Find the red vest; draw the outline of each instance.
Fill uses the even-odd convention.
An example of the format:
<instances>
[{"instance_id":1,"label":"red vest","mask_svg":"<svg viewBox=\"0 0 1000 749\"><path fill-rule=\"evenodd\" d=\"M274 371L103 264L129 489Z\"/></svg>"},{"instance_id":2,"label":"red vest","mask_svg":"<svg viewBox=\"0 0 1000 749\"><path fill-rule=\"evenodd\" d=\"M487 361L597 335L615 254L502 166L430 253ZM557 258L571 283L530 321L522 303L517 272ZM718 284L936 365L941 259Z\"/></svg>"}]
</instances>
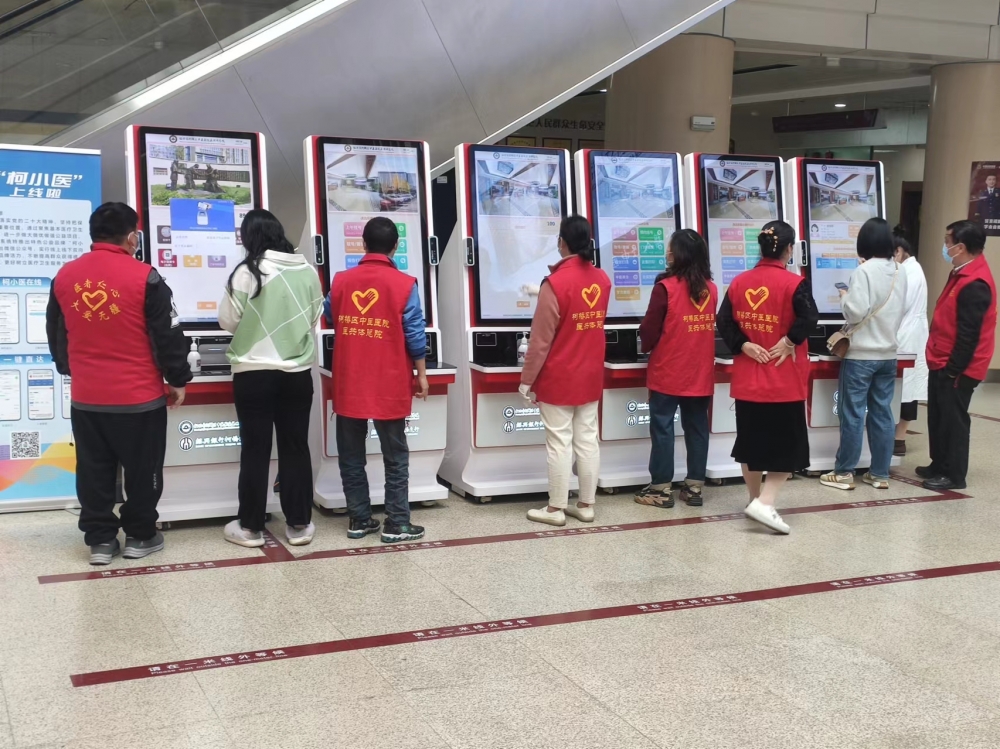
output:
<instances>
[{"instance_id":1,"label":"red vest","mask_svg":"<svg viewBox=\"0 0 1000 749\"><path fill-rule=\"evenodd\" d=\"M734 318L750 341L769 350L788 332L794 322L793 295L803 280L800 276L787 270L779 260L762 259L755 268L736 277L728 290ZM790 357L778 368L773 361L765 365L759 364L740 352L735 352L730 393L734 399L762 403L803 401L807 399L809 370L808 345L804 342L797 347L795 361Z\"/></svg>"},{"instance_id":2,"label":"red vest","mask_svg":"<svg viewBox=\"0 0 1000 749\"><path fill-rule=\"evenodd\" d=\"M926 351L927 368L934 370L945 369L955 345L957 334L957 307L959 294L964 287L975 281L987 282L992 295L991 305L985 314L976 350L970 363L962 374L980 381L985 379L994 352L997 317L997 291L991 271L984 255L981 254L963 268L951 274L936 304L932 319Z\"/></svg>"},{"instance_id":3,"label":"red vest","mask_svg":"<svg viewBox=\"0 0 1000 749\"><path fill-rule=\"evenodd\" d=\"M714 393L715 321L718 306L717 287L712 281L707 281L708 289L697 302L691 298L688 281L674 277L668 277L661 282L667 292L668 308L661 335L650 356L647 372L647 386L650 390L664 394L689 397L709 396Z\"/></svg>"},{"instance_id":4,"label":"red vest","mask_svg":"<svg viewBox=\"0 0 1000 749\"><path fill-rule=\"evenodd\" d=\"M603 391L605 340L604 326L611 288L610 280L605 272L577 256L570 256L559 263L545 280L556 294L560 318L551 347L533 388L538 402L559 406L578 406L599 401Z\"/></svg>"},{"instance_id":5,"label":"red vest","mask_svg":"<svg viewBox=\"0 0 1000 749\"><path fill-rule=\"evenodd\" d=\"M357 267L336 274L331 289L331 312L336 330L333 361L333 408L338 415L359 419L392 420L404 419L412 414L413 382L413 363L406 350L406 340L402 323L404 311L417 279L398 271L388 256L370 253L364 256Z\"/></svg>"},{"instance_id":6,"label":"red vest","mask_svg":"<svg viewBox=\"0 0 1000 749\"><path fill-rule=\"evenodd\" d=\"M150 266L137 260L128 252L113 244L94 243L90 252L66 264L56 275L53 290L65 320L71 378L71 394L73 403L96 406L134 406L150 403L164 397L163 377L154 359L147 329L145 306L147 281L151 271Z\"/></svg>"}]
</instances>

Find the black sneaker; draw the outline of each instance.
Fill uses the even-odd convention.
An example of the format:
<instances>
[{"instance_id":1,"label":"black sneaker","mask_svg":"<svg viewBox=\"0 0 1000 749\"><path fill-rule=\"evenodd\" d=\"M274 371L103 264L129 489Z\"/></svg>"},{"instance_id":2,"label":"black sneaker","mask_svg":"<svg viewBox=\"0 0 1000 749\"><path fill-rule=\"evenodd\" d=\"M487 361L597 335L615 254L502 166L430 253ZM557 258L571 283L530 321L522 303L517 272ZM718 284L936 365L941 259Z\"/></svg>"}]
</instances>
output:
<instances>
[{"instance_id":1,"label":"black sneaker","mask_svg":"<svg viewBox=\"0 0 1000 749\"><path fill-rule=\"evenodd\" d=\"M681 490L680 495L687 505L693 507L698 507L703 506L702 488L699 486L684 486Z\"/></svg>"},{"instance_id":2,"label":"black sneaker","mask_svg":"<svg viewBox=\"0 0 1000 749\"><path fill-rule=\"evenodd\" d=\"M384 543L395 543L416 540L423 537L425 530L423 527L410 524L405 524L397 525L387 520L383 527L380 540Z\"/></svg>"},{"instance_id":3,"label":"black sneaker","mask_svg":"<svg viewBox=\"0 0 1000 749\"><path fill-rule=\"evenodd\" d=\"M672 492L669 486L663 490L659 490L652 487L652 485L648 485L635 494L634 501L639 504L667 509L673 508L675 503Z\"/></svg>"},{"instance_id":4,"label":"black sneaker","mask_svg":"<svg viewBox=\"0 0 1000 749\"><path fill-rule=\"evenodd\" d=\"M113 558L121 553L121 546L119 541L116 537L114 540L108 543L93 545L90 548L90 564L95 566L110 564Z\"/></svg>"},{"instance_id":5,"label":"black sneaker","mask_svg":"<svg viewBox=\"0 0 1000 749\"><path fill-rule=\"evenodd\" d=\"M898 457L902 457L906 455L906 440L894 440L894 446L893 455Z\"/></svg>"},{"instance_id":6,"label":"black sneaker","mask_svg":"<svg viewBox=\"0 0 1000 749\"><path fill-rule=\"evenodd\" d=\"M377 532L381 525L379 520L375 518L370 518L366 520L351 518L347 535L350 539L359 539L363 538L369 534Z\"/></svg>"}]
</instances>

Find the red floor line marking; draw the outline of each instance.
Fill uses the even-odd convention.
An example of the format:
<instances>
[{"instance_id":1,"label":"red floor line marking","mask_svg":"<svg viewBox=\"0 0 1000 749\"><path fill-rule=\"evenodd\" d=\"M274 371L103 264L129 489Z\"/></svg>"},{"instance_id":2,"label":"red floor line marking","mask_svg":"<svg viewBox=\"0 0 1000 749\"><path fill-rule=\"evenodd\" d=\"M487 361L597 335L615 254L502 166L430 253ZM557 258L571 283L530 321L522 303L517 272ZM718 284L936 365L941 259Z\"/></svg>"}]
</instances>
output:
<instances>
[{"instance_id":1,"label":"red floor line marking","mask_svg":"<svg viewBox=\"0 0 1000 749\"><path fill-rule=\"evenodd\" d=\"M564 537L572 537L741 520L745 518L742 512L715 515L690 517L612 525L558 529L400 544L349 548L320 551L296 557L268 533L269 539L275 546L263 548L268 556L185 564L122 568L111 570L39 576L38 580L41 585L76 581L119 578L153 574L195 571L203 569L351 557L355 558L383 554ZM782 509L782 515L795 515L967 499L967 495L956 492L941 492L928 496L797 507Z\"/></svg>"},{"instance_id":2,"label":"red floor line marking","mask_svg":"<svg viewBox=\"0 0 1000 749\"><path fill-rule=\"evenodd\" d=\"M267 559L271 562L287 562L296 561L297 558L292 554L290 550L281 543L275 535L265 528L263 534L265 540L265 544L261 549Z\"/></svg>"},{"instance_id":3,"label":"red floor line marking","mask_svg":"<svg viewBox=\"0 0 1000 749\"><path fill-rule=\"evenodd\" d=\"M980 414L970 413L970 417L996 422L1000 422L1000 418L983 415Z\"/></svg>"},{"instance_id":4,"label":"red floor line marking","mask_svg":"<svg viewBox=\"0 0 1000 749\"><path fill-rule=\"evenodd\" d=\"M573 623L644 615L776 599L955 576L1000 571L1000 561L979 563L801 584L739 593L592 609L527 617L504 619L416 631L410 631L256 651L232 653L225 655L71 675L74 688L195 672L325 654L370 649L417 642L423 642L522 629L528 629Z\"/></svg>"}]
</instances>

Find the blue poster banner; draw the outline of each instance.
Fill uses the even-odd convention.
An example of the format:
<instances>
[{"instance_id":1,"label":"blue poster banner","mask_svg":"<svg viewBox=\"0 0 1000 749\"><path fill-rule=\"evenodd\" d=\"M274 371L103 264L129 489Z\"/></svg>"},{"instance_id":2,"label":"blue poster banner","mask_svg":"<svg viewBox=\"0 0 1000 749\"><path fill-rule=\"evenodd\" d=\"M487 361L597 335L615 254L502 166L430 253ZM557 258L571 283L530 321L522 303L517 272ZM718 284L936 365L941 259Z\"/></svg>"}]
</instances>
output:
<instances>
[{"instance_id":1,"label":"blue poster banner","mask_svg":"<svg viewBox=\"0 0 1000 749\"><path fill-rule=\"evenodd\" d=\"M45 327L45 313L52 282L60 268L89 249L89 216L101 201L101 165L99 152L0 145L0 512L65 506L75 501L75 461L70 419L70 379L57 373L49 351Z\"/></svg>"}]
</instances>

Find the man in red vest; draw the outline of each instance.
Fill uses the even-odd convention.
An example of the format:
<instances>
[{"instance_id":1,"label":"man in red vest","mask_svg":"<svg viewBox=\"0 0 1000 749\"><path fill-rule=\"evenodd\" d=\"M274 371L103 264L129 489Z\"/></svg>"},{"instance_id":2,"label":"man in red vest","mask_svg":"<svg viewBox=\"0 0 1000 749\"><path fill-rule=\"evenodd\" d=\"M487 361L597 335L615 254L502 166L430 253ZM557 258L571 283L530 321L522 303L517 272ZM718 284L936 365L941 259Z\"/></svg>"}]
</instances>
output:
<instances>
[{"instance_id":1,"label":"man in red vest","mask_svg":"<svg viewBox=\"0 0 1000 749\"><path fill-rule=\"evenodd\" d=\"M135 259L138 218L134 210L124 203L105 203L90 217L91 251L64 266L54 279L47 309L48 344L58 373L71 376L71 417L77 457L76 482L81 511L79 525L91 550L90 564L105 565L122 551L117 535L120 527L126 535L124 558L139 559L164 549L163 535L156 530L158 502L162 493L167 421L164 379L172 406L183 404L186 384L193 378L187 361L188 343L176 320L171 290L155 269ZM124 469L125 501L119 517L114 514L118 465Z\"/></svg>"},{"instance_id":2,"label":"man in red vest","mask_svg":"<svg viewBox=\"0 0 1000 749\"><path fill-rule=\"evenodd\" d=\"M337 415L336 430L339 466L350 519L348 538L361 538L380 529L379 521L373 518L366 469L366 440L369 435L368 421L372 420L380 442L385 470L385 520L380 539L386 544L423 538L424 528L411 524L408 490L409 454L405 432L406 422L412 411L414 366L420 387L415 397L426 400L429 390L425 365L426 343L425 325L415 278L398 270L392 259L400 240L396 224L385 217L376 217L366 224L363 234L365 254L356 268L335 274L326 309L336 332L333 359L333 406Z\"/></svg>"},{"instance_id":3,"label":"man in red vest","mask_svg":"<svg viewBox=\"0 0 1000 749\"><path fill-rule=\"evenodd\" d=\"M981 225L968 221L960 221L947 226L942 256L954 267L935 306L926 349L926 356L929 372L928 395L928 429L931 465L916 468L917 475L925 479L923 487L934 490L965 489L968 468L971 421L968 410L974 390L986 377L994 351L997 316L997 295L993 276L983 254L987 237Z\"/></svg>"}]
</instances>

